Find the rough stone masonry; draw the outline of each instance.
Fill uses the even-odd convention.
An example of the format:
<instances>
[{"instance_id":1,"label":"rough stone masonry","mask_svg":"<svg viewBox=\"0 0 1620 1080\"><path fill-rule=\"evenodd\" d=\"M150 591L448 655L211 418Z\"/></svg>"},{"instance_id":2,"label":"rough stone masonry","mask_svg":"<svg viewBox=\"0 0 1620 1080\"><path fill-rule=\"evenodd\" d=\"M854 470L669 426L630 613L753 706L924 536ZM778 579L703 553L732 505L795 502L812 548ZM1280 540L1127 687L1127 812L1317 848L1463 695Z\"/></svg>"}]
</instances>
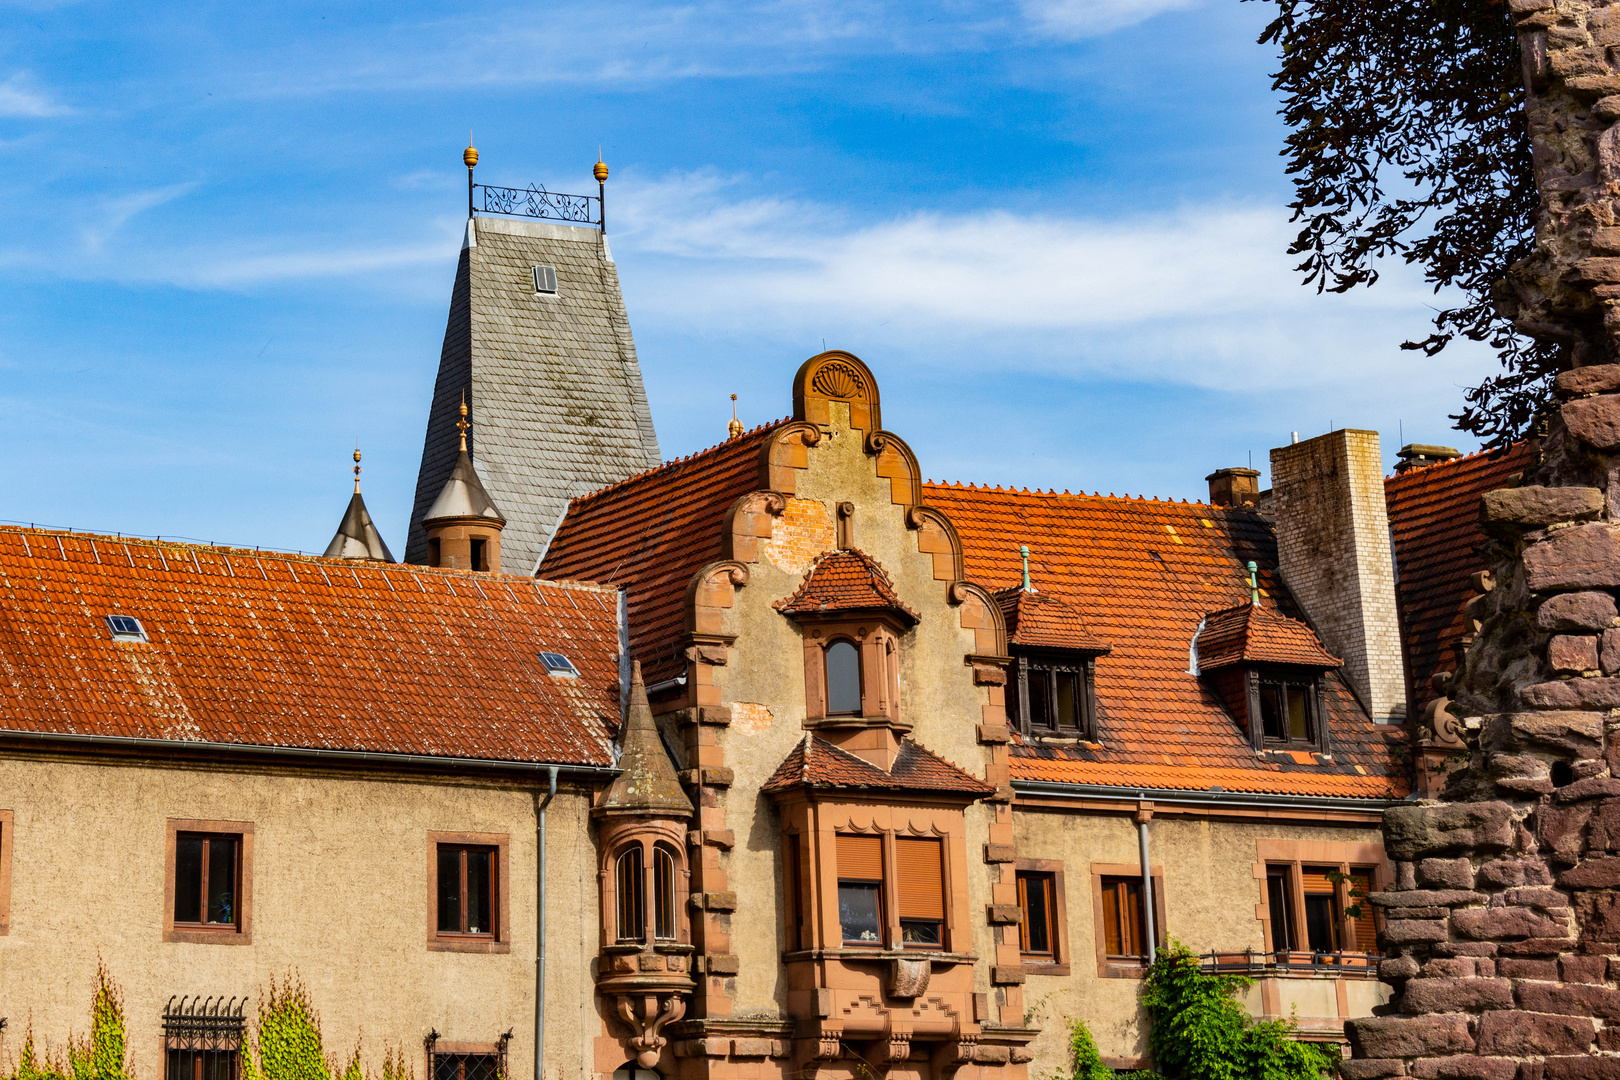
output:
<instances>
[{"instance_id":1,"label":"rough stone masonry","mask_svg":"<svg viewBox=\"0 0 1620 1080\"><path fill-rule=\"evenodd\" d=\"M1382 976L1396 991L1380 1015L1346 1024L1354 1058L1341 1065L1345 1078L1420 1077L1478 1080L1593 1080L1620 1077L1620 698L1620 265L1620 4L1508 0L1520 34L1536 175L1542 196L1535 254L1515 267L1498 291L1499 305L1527 334L1562 344L1566 368L1556 381L1557 402L1536 462L1511 488L1484 496L1480 516L1492 540L1484 555L1492 567L1468 613L1477 632L1447 690L1468 742L1440 799L1393 807L1384 818L1385 845L1397 868L1394 888L1367 898L1384 913Z\"/></svg>"}]
</instances>

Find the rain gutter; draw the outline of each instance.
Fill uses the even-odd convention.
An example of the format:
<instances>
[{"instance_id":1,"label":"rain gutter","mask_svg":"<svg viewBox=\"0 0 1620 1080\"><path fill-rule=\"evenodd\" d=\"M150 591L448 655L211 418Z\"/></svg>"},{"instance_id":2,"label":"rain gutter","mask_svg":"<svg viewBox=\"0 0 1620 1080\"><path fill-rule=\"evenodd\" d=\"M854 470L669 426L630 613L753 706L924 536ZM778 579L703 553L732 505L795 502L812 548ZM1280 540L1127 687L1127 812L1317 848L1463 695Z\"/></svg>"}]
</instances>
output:
<instances>
[{"instance_id":1,"label":"rain gutter","mask_svg":"<svg viewBox=\"0 0 1620 1080\"><path fill-rule=\"evenodd\" d=\"M1014 791L1050 797L1114 801L1133 804L1146 800L1161 806L1174 805L1292 810L1375 812L1410 801L1401 799L1348 799L1238 792L1222 792L1079 784L1050 781L1012 780Z\"/></svg>"}]
</instances>

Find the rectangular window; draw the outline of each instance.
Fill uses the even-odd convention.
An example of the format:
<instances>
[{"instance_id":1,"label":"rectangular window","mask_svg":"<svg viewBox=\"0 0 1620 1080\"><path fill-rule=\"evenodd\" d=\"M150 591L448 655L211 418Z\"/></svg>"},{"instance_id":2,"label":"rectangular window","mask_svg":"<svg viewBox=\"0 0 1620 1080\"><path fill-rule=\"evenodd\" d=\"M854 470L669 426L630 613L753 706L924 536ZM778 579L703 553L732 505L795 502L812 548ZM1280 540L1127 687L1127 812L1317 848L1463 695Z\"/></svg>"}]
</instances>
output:
<instances>
[{"instance_id":1,"label":"rectangular window","mask_svg":"<svg viewBox=\"0 0 1620 1080\"><path fill-rule=\"evenodd\" d=\"M1266 741L1285 743L1311 744L1315 742L1314 685L1310 683L1288 682L1262 680L1257 683L1263 735Z\"/></svg>"},{"instance_id":2,"label":"rectangular window","mask_svg":"<svg viewBox=\"0 0 1620 1080\"><path fill-rule=\"evenodd\" d=\"M844 945L880 947L884 944L883 935L884 914L882 845L879 836L841 835L837 837L839 913Z\"/></svg>"},{"instance_id":3,"label":"rectangular window","mask_svg":"<svg viewBox=\"0 0 1620 1080\"><path fill-rule=\"evenodd\" d=\"M897 896L902 942L906 948L937 949L943 947L944 905L944 889L941 842L937 839L897 837L896 844Z\"/></svg>"},{"instance_id":4,"label":"rectangular window","mask_svg":"<svg viewBox=\"0 0 1620 1080\"><path fill-rule=\"evenodd\" d=\"M1302 890L1304 894L1304 922L1308 947L1314 953L1333 953L1340 951L1340 931L1343 921L1343 914L1336 886L1330 875L1337 873L1337 869L1330 867L1304 867L1301 872Z\"/></svg>"},{"instance_id":5,"label":"rectangular window","mask_svg":"<svg viewBox=\"0 0 1620 1080\"><path fill-rule=\"evenodd\" d=\"M239 889L241 836L181 832L176 838L173 891L173 922L176 927L234 930L238 926L239 912L237 900Z\"/></svg>"},{"instance_id":6,"label":"rectangular window","mask_svg":"<svg viewBox=\"0 0 1620 1080\"><path fill-rule=\"evenodd\" d=\"M1018 896L1021 915L1020 930L1020 947L1024 954L1050 961L1054 957L1056 938L1054 919L1055 911L1054 882L1051 874L1020 871L1017 875Z\"/></svg>"},{"instance_id":7,"label":"rectangular window","mask_svg":"<svg viewBox=\"0 0 1620 1080\"><path fill-rule=\"evenodd\" d=\"M1349 876L1350 905L1357 913L1351 916L1354 951L1372 955L1377 955L1377 932L1372 908L1366 898L1371 891L1372 874L1368 869L1353 869Z\"/></svg>"},{"instance_id":8,"label":"rectangular window","mask_svg":"<svg viewBox=\"0 0 1620 1080\"><path fill-rule=\"evenodd\" d=\"M1020 657L1016 685L1011 687L1014 712L1024 730L1038 729L1073 737L1095 739L1094 704L1089 661L1063 662Z\"/></svg>"},{"instance_id":9,"label":"rectangular window","mask_svg":"<svg viewBox=\"0 0 1620 1080\"><path fill-rule=\"evenodd\" d=\"M1102 897L1106 955L1110 958L1146 958L1146 932L1140 878L1104 877L1102 881Z\"/></svg>"},{"instance_id":10,"label":"rectangular window","mask_svg":"<svg viewBox=\"0 0 1620 1080\"><path fill-rule=\"evenodd\" d=\"M810 947L803 925L804 900L801 893L800 836L792 833L785 836L784 854L785 946L789 952Z\"/></svg>"},{"instance_id":11,"label":"rectangular window","mask_svg":"<svg viewBox=\"0 0 1620 1080\"><path fill-rule=\"evenodd\" d=\"M1292 916L1292 894L1290 869L1284 867L1270 867L1267 871L1267 903L1272 933L1272 951L1279 952L1298 949L1297 937L1294 931L1294 920Z\"/></svg>"},{"instance_id":12,"label":"rectangular window","mask_svg":"<svg viewBox=\"0 0 1620 1080\"><path fill-rule=\"evenodd\" d=\"M164 1038L164 1080L238 1080L240 1073L240 1050L245 1027L242 1001L199 996L186 996L176 1001L172 999L163 1016Z\"/></svg>"},{"instance_id":13,"label":"rectangular window","mask_svg":"<svg viewBox=\"0 0 1620 1080\"><path fill-rule=\"evenodd\" d=\"M438 848L438 930L441 935L453 934L489 938L495 937L494 915L498 910L496 899L498 852L493 848L441 844Z\"/></svg>"}]
</instances>

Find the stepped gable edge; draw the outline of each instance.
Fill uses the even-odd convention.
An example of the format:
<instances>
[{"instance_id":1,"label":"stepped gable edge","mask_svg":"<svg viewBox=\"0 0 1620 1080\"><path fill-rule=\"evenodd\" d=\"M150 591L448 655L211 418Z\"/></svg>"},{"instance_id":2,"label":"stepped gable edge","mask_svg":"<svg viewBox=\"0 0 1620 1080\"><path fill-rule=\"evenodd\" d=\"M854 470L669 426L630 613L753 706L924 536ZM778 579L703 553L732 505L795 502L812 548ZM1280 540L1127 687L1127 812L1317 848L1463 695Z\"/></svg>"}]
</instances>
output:
<instances>
[{"instance_id":1,"label":"stepped gable edge","mask_svg":"<svg viewBox=\"0 0 1620 1080\"><path fill-rule=\"evenodd\" d=\"M1021 582L1020 544L1030 545L1032 584L1075 608L1095 635L1113 646L1111 653L1097 662L1096 689L1102 743L1059 746L1014 741L1012 761L1013 779L1159 788L1377 799L1404 797L1408 788L1403 731L1374 724L1336 671L1323 673L1323 695L1334 755L1256 753L1211 688L1188 672L1191 637L1206 614L1250 601L1247 561L1260 564L1261 602L1268 610L1297 620L1302 616L1278 578L1276 543L1269 520L1252 510L1114 496L1055 494L930 482L923 485L925 502L949 516L963 540L967 577L998 589Z\"/></svg>"},{"instance_id":2,"label":"stepped gable edge","mask_svg":"<svg viewBox=\"0 0 1620 1080\"><path fill-rule=\"evenodd\" d=\"M617 601L612 589L482 573L19 528L0 528L0 726L15 732L126 738L610 767L609 731L617 725ZM116 613L139 619L146 641L114 641L105 618ZM538 655L542 650L566 654L580 673L576 679L549 676Z\"/></svg>"},{"instance_id":3,"label":"stepped gable edge","mask_svg":"<svg viewBox=\"0 0 1620 1080\"><path fill-rule=\"evenodd\" d=\"M682 673L685 663L679 651L684 629L686 591L698 569L723 557L724 518L736 499L759 489L761 446L788 421L778 421L573 500L535 575L541 579L586 580L627 589L631 652L641 661L648 684Z\"/></svg>"}]
</instances>

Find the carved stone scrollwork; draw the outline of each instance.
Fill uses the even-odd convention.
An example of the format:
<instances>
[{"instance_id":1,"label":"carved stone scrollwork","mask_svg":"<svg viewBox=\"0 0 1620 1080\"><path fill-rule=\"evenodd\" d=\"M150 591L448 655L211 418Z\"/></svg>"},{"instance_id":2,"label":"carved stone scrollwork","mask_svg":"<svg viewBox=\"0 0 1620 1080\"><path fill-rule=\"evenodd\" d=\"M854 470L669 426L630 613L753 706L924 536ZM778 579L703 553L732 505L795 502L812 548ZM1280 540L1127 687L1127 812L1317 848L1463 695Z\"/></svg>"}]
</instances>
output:
<instances>
[{"instance_id":1,"label":"carved stone scrollwork","mask_svg":"<svg viewBox=\"0 0 1620 1080\"><path fill-rule=\"evenodd\" d=\"M814 1056L818 1060L836 1060L842 1056L842 1043L839 1033L822 1033L818 1038Z\"/></svg>"},{"instance_id":2,"label":"carved stone scrollwork","mask_svg":"<svg viewBox=\"0 0 1620 1080\"><path fill-rule=\"evenodd\" d=\"M660 1034L664 1027L681 1019L686 1011L685 995L678 993L671 993L666 995L652 994L639 995L623 994L617 996L617 1014L631 1031L630 1047L637 1052L637 1062L642 1068L651 1069L655 1067L668 1040ZM640 1003L639 1015L636 1006Z\"/></svg>"},{"instance_id":3,"label":"carved stone scrollwork","mask_svg":"<svg viewBox=\"0 0 1620 1080\"><path fill-rule=\"evenodd\" d=\"M1440 697L1431 702L1425 709L1422 718L1422 738L1438 749L1467 750L1464 722L1449 711L1450 698Z\"/></svg>"},{"instance_id":4,"label":"carved stone scrollwork","mask_svg":"<svg viewBox=\"0 0 1620 1080\"><path fill-rule=\"evenodd\" d=\"M909 1058L911 1050L911 1033L907 1031L892 1031L888 1034L884 1047L884 1057L887 1062L904 1062Z\"/></svg>"}]
</instances>

